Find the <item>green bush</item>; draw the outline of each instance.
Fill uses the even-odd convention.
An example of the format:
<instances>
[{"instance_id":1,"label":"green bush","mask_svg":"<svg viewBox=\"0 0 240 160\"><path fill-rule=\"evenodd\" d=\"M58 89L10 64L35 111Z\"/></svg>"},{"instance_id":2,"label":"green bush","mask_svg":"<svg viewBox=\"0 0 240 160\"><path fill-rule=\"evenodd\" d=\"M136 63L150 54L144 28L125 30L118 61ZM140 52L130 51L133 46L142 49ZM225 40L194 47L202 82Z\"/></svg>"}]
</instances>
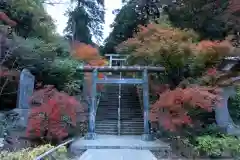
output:
<instances>
[{"instance_id":1,"label":"green bush","mask_svg":"<svg viewBox=\"0 0 240 160\"><path fill-rule=\"evenodd\" d=\"M77 67L82 64L82 63L70 57L70 47L68 42L61 37L54 42L48 43L40 39L36 38L29 38L25 39L21 37L15 35L11 38L4 37L9 42L5 48L4 53L11 52L10 56L5 60L3 65L8 68L16 69L20 71L24 68L28 69L35 75L36 83L41 83L44 85L53 85L60 91L64 91L71 95L77 95L81 90L82 79L83 77L81 72L77 72ZM13 109L16 105L17 94L16 93L18 86L18 82L10 82L8 81L4 88L3 92L0 96L0 109ZM0 87L3 85L6 80L2 80Z\"/></svg>"},{"instance_id":2,"label":"green bush","mask_svg":"<svg viewBox=\"0 0 240 160\"><path fill-rule=\"evenodd\" d=\"M50 66L44 68L43 73L40 78L41 78L44 84L50 84L55 86L58 90L63 91L64 91L70 95L75 95L79 93L82 86L83 73L78 71L77 70L78 67L82 65L82 63L78 61L71 58L66 58L56 57Z\"/></svg>"},{"instance_id":3,"label":"green bush","mask_svg":"<svg viewBox=\"0 0 240 160\"><path fill-rule=\"evenodd\" d=\"M195 149L199 151L200 154L206 154L211 157L221 157L225 156L230 157L239 157L240 155L240 139L230 136L226 136L222 135L221 137L206 135L204 136L200 136L196 138L197 144L195 148Z\"/></svg>"},{"instance_id":4,"label":"green bush","mask_svg":"<svg viewBox=\"0 0 240 160\"><path fill-rule=\"evenodd\" d=\"M55 147L48 144L46 145L39 146L35 148L31 148L23 149L19 151L15 152L10 152L4 151L0 152L0 159L3 160L32 160L38 156L51 149ZM62 147L58 149L58 150L51 154L55 159L62 160L66 160L68 159L67 155L67 151L66 147Z\"/></svg>"}]
</instances>

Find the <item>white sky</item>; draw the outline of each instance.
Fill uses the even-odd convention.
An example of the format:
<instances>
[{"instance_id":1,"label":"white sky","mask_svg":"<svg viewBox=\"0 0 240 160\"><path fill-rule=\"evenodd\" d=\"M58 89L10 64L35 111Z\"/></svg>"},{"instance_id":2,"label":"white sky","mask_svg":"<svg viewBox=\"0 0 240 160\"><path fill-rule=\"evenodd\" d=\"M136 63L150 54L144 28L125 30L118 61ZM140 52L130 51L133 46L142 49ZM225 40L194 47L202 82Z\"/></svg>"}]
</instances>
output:
<instances>
[{"instance_id":1,"label":"white sky","mask_svg":"<svg viewBox=\"0 0 240 160\"><path fill-rule=\"evenodd\" d=\"M54 20L57 27L57 31L61 36L63 33L63 31L66 26L66 25L68 19L68 17L64 16L64 14L69 7L73 7L74 6L70 4L70 0L63 0L61 1L65 3L63 4L59 4L52 6L48 5L46 8L48 13L51 15ZM105 5L106 11L105 16L104 35L104 39L108 36L111 31L110 25L111 25L115 17L116 16L112 14L112 11L115 9L119 9L121 6L121 0L105 0Z\"/></svg>"}]
</instances>

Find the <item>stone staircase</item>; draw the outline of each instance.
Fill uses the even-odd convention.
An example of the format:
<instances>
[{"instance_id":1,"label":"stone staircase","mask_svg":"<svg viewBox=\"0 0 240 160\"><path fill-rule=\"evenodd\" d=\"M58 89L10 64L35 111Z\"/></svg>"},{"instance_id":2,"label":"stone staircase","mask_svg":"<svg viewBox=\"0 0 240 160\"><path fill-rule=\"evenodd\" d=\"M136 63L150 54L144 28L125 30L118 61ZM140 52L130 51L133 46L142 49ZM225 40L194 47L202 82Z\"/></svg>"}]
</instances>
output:
<instances>
[{"instance_id":1,"label":"stone staircase","mask_svg":"<svg viewBox=\"0 0 240 160\"><path fill-rule=\"evenodd\" d=\"M136 90L135 86L131 85L121 85L121 91L120 114L120 135L139 135L143 134L143 117L142 112L136 91ZM118 133L118 121L119 91L119 85L107 85L105 89L106 89L100 100L100 101L97 112L96 119L96 133L98 134L102 134L117 135Z\"/></svg>"}]
</instances>

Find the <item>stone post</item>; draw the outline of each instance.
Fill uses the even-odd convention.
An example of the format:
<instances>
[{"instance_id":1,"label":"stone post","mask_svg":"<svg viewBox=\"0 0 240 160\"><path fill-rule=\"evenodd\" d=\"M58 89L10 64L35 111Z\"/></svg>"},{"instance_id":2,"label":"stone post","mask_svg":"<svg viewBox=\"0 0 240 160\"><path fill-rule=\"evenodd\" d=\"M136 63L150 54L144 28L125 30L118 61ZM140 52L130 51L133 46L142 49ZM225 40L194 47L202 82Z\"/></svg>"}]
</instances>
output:
<instances>
[{"instance_id":1,"label":"stone post","mask_svg":"<svg viewBox=\"0 0 240 160\"><path fill-rule=\"evenodd\" d=\"M142 83L143 89L143 102L144 118L144 133L142 137L142 140L147 141L151 141L152 139L152 137L150 133L149 122L149 90L148 77L148 73L147 69L144 69L143 73L142 77L143 75L143 85Z\"/></svg>"},{"instance_id":2,"label":"stone post","mask_svg":"<svg viewBox=\"0 0 240 160\"><path fill-rule=\"evenodd\" d=\"M20 120L18 124L23 127L27 127L28 117L30 106L29 102L30 98L33 94L34 88L34 84L35 78L27 69L23 69L20 75L20 77L18 93L17 108L14 110L19 113L20 117Z\"/></svg>"},{"instance_id":3,"label":"stone post","mask_svg":"<svg viewBox=\"0 0 240 160\"><path fill-rule=\"evenodd\" d=\"M96 82L98 77L98 73L97 69L94 69L92 73L92 80L91 97L91 104L89 106L89 117L88 128L88 132L85 138L91 140L92 140L96 138L95 127L95 123L96 109L96 105L97 101L96 103L97 90L97 86Z\"/></svg>"}]
</instances>

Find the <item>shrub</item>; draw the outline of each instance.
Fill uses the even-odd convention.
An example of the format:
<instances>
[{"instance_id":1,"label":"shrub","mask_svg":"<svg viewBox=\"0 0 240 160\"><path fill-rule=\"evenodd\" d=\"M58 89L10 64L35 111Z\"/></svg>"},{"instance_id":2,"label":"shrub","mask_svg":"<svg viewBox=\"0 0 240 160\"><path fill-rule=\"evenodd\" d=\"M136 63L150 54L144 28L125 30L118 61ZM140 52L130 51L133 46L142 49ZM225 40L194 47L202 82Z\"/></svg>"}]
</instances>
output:
<instances>
[{"instance_id":1,"label":"shrub","mask_svg":"<svg viewBox=\"0 0 240 160\"><path fill-rule=\"evenodd\" d=\"M45 88L37 90L33 95L31 102L32 107L27 128L27 136L32 140L43 140L57 143L70 135L72 131L70 131L76 127L76 110L78 106L81 110L83 107L73 98L62 92L60 92L53 88L53 86L45 86Z\"/></svg>"},{"instance_id":2,"label":"shrub","mask_svg":"<svg viewBox=\"0 0 240 160\"><path fill-rule=\"evenodd\" d=\"M215 88L201 87L197 86L199 87L188 87L183 89L181 88L177 88L173 90L168 90L162 93L159 98L151 107L150 118L152 122L158 122L166 129L173 131L182 126L183 125L192 125L191 118L189 114L188 115L189 108L200 108L207 111L212 111L214 105L218 102L220 102L220 98L217 94Z\"/></svg>"},{"instance_id":3,"label":"shrub","mask_svg":"<svg viewBox=\"0 0 240 160\"><path fill-rule=\"evenodd\" d=\"M39 146L35 148L31 148L23 149L19 151L15 152L10 152L4 151L0 152L0 159L3 160L31 160L42 154L47 151L55 147L48 144L46 145ZM67 151L66 147L63 146L58 149L52 154L54 158L58 159L59 160L66 160L68 159L67 155Z\"/></svg>"},{"instance_id":4,"label":"shrub","mask_svg":"<svg viewBox=\"0 0 240 160\"><path fill-rule=\"evenodd\" d=\"M83 73L76 70L80 66L82 66L82 62L77 61L70 57L68 58L64 58L58 57L56 58L55 58L50 66L46 67L41 75L41 78L39 75L38 80L39 81L40 81L44 84L49 84L53 85L59 90L61 90L69 94L70 95L76 95L80 93L82 88Z\"/></svg>"},{"instance_id":5,"label":"shrub","mask_svg":"<svg viewBox=\"0 0 240 160\"><path fill-rule=\"evenodd\" d=\"M216 157L227 156L224 158L229 157L239 157L240 155L240 140L237 138L230 136L225 136L223 135L220 137L213 136L207 135L204 136L196 137L197 145L195 148L197 150L201 153L204 153L212 157Z\"/></svg>"}]
</instances>

